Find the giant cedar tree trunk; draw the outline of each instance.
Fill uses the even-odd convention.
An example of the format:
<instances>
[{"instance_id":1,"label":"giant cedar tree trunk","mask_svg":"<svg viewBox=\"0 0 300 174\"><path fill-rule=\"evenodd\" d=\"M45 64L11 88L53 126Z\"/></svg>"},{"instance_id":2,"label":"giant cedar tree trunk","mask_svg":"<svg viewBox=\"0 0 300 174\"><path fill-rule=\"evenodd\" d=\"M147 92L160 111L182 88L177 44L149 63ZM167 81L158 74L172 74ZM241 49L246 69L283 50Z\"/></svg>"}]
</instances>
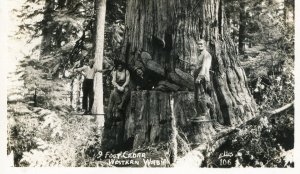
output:
<instances>
[{"instance_id":1,"label":"giant cedar tree trunk","mask_svg":"<svg viewBox=\"0 0 300 174\"><path fill-rule=\"evenodd\" d=\"M96 69L101 70L103 66L103 62L104 42L104 30L105 22L106 4L106 0L96 0L96 15L97 13L96 20L96 28L95 51L95 65L94 65ZM104 113L103 98L103 78L102 73L97 72L95 75L94 80L94 93L95 91L94 97L94 101L93 108L92 112L96 114L102 114ZM102 119L102 115L98 115L99 124L103 124L101 117Z\"/></svg>"},{"instance_id":2,"label":"giant cedar tree trunk","mask_svg":"<svg viewBox=\"0 0 300 174\"><path fill-rule=\"evenodd\" d=\"M126 58L128 63L131 67L138 58L137 50L143 50L147 52L152 56L152 60L165 67L166 71L173 71L171 66L172 60L176 57L187 62L194 63L199 55L195 42L201 38L205 39L208 44L208 50L213 57L211 78L216 96L221 109L221 113L225 124L238 124L248 119L254 115L256 108L254 101L248 89L244 72L237 58L237 54L234 48L234 45L230 37L225 21L223 8L220 0L205 0L201 1L193 0L176 0L164 1L156 0L152 1L148 0L142 1L134 0L130 0L128 4L128 8L126 16L126 24L125 47L130 52ZM154 37L159 39L165 44L162 46L155 44Z\"/></svg>"},{"instance_id":3,"label":"giant cedar tree trunk","mask_svg":"<svg viewBox=\"0 0 300 174\"><path fill-rule=\"evenodd\" d=\"M147 74L147 68L151 70L149 78L153 79L143 79L144 83L151 82L155 86L159 80L166 80L179 86L187 84L184 80L194 83L188 78L179 79L189 74L189 64L193 64L199 56L196 45L196 41L202 38L207 41L208 50L212 56L211 81L212 89L211 94L207 97L211 119L215 119L219 123L225 125L234 125L241 124L255 115L256 109L256 105L247 86L246 77L243 69L241 68L234 45L230 37L225 20L223 7L220 0L129 0L128 3L125 23L126 25L124 48L124 60L128 65L132 75L132 80L134 84L138 83L138 78L134 78L135 74L135 69L142 64L142 70ZM122 143L126 144L129 143L133 147L162 142L169 142L172 132L172 126L177 126L183 132L180 134L186 134L190 143L201 143L211 138L210 134L215 134L211 122L203 123L195 123L189 122L189 118L194 116L195 112L193 92L176 92L171 94L166 92L148 91L134 91L131 95L131 102L124 118L124 123L118 123L122 134L118 134L115 128L109 127L104 130L114 130L108 135L112 138L104 138L104 142L108 142L106 146L112 145L113 142L120 145L120 136L124 138ZM171 113L170 101L173 97L174 101L175 118ZM140 52L146 52L150 55L142 58ZM185 63L182 67L178 65L178 60ZM176 119L176 125L172 125L171 119ZM148 57L146 61L140 60ZM178 74L183 74L179 78Z\"/></svg>"}]
</instances>

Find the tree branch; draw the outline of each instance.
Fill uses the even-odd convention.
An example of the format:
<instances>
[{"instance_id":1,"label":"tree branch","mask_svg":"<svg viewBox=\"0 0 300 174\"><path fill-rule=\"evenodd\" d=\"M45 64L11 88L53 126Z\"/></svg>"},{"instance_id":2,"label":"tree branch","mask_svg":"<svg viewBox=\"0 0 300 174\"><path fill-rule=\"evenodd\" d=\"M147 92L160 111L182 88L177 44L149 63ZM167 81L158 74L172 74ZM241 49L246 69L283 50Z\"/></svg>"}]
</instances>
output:
<instances>
[{"instance_id":1,"label":"tree branch","mask_svg":"<svg viewBox=\"0 0 300 174\"><path fill-rule=\"evenodd\" d=\"M269 115L270 113L270 116L280 113L290 108L294 105L294 101L290 103L283 106L283 107L276 109L272 111L267 112Z\"/></svg>"}]
</instances>

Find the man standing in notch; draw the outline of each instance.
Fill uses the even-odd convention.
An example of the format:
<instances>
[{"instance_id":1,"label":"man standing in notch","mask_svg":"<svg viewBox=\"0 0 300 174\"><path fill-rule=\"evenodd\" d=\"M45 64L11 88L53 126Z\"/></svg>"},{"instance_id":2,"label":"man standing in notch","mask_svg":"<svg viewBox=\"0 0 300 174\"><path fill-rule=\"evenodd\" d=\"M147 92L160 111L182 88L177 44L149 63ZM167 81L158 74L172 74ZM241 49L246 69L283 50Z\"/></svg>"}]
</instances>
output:
<instances>
[{"instance_id":1,"label":"man standing in notch","mask_svg":"<svg viewBox=\"0 0 300 174\"><path fill-rule=\"evenodd\" d=\"M206 49L205 44L205 40L201 39L197 42L198 48L200 52L197 60L196 61L196 68L194 72L195 90L195 100L197 115L194 119L196 120L194 121L206 121L210 119L211 118L208 118L209 114L209 110L206 105L207 99L206 95L207 91L210 87L210 76L209 71L211 66L212 58L210 54Z\"/></svg>"}]
</instances>

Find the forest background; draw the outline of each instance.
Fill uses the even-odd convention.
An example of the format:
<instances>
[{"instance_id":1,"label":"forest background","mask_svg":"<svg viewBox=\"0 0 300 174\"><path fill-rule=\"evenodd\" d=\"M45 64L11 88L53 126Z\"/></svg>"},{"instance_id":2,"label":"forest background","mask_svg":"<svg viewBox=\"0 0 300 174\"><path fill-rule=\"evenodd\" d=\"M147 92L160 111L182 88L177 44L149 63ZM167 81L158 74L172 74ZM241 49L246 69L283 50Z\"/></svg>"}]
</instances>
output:
<instances>
[{"instance_id":1,"label":"forest background","mask_svg":"<svg viewBox=\"0 0 300 174\"><path fill-rule=\"evenodd\" d=\"M43 106L40 106L40 110L32 110L27 108L24 103L28 102L32 102L30 97L26 99L22 98L23 102L19 102L20 98L14 99L12 107L12 109L17 106L13 105L17 104L19 108L24 108L24 110L18 111L20 115L26 116L26 114L32 115L33 113L40 114L44 112L43 120L36 120L36 118L29 117L29 119L35 120L37 125L41 124L38 122L47 122L51 127L40 127L44 130L38 135L40 139L37 139L31 135L34 131L34 125L26 125L26 120L17 120L11 121L8 112L8 123L12 123L16 125L10 125L8 129L12 127L15 127L19 131L23 131L22 138L19 137L14 140L18 141L9 142L7 143L12 143L15 148L19 148L20 154L19 159L15 159L19 166L25 165L25 166L34 164L42 166L44 165L47 166L70 166L88 166L101 165L101 163L94 161L93 156L89 156L85 154L79 154L83 156L78 157L78 151L82 151L83 153L87 153L87 147L97 148L97 142L93 138L99 138L91 132L90 128L84 128L79 130L83 131L78 135L88 135L86 138L85 144L80 144L76 139L72 140L68 140L68 143L72 143L76 142L77 147L73 147L76 149L71 149L67 152L63 151L64 148L63 145L66 141L64 141L64 136L61 132L61 130L70 129L65 127L58 127L65 124L63 122L65 118L59 118L52 110L63 112L69 112L68 108L61 108L57 105L61 105L63 103L55 103L62 100L58 96L63 97L63 94L55 93L52 95L50 95L45 98L40 97L40 103L53 109L44 109ZM282 86L283 82L280 81L284 78L286 78L292 82L288 83L293 85L295 77L287 76L283 72L279 72L280 79L276 77L277 78L272 79L271 87L280 90L291 90L286 93L289 96L280 96L279 93L274 92L275 90L264 91L260 97L263 97L257 102L261 102L261 109L266 109L270 110L275 109L287 103L291 102L294 94L289 92L293 91L293 89L289 89L284 87L289 87L288 84L284 84L288 86ZM25 55L25 60L18 66L22 67L26 67L26 69L19 68L19 73L28 75L23 76L24 82L31 82L35 80L39 80L37 84L28 83L26 90L28 90L28 93L32 94L36 86L33 85L39 84L41 89L40 93L47 93L47 89L49 89L49 86L55 86L52 84L50 84L40 76L41 72L48 73L43 69L35 69L31 67L39 67L43 65L31 58L26 56L28 56L28 53L23 53L23 57ZM112 19L108 18L108 23L111 22L106 29L106 36L108 36L106 44L106 53L107 58L112 57L114 52L113 49L120 47L122 28L122 20L125 20L120 17L124 12L124 8L123 9L118 6L116 11L120 11L120 16L115 16L110 13ZM264 89L266 88L261 86L264 84L257 84L258 77L263 77L264 73L267 75L269 69L272 69L273 61L270 65L270 67L266 67L255 63L260 62L258 57L265 54L264 50L251 50L254 51L247 54L249 55L244 54L246 59L254 61L244 61L245 65L244 69L251 68L255 68L255 64L261 71L256 71L262 74L256 73L254 74L248 73L249 82L250 80L256 81L255 85L253 88L253 92ZM34 26L39 23L32 22L32 18L35 16L34 13L39 13L39 9L42 9L43 4L42 2L41 7L37 7L37 9L33 9L32 13L28 12L26 17L28 17L30 22L23 25L19 25L18 31L24 33L19 33L21 37L25 37L24 41L28 43L33 49L26 48L26 50L34 50L30 54L30 56L40 56L38 53L34 53L36 45L33 40L27 38L31 38L35 33L36 35ZM50 53L45 53L46 55L49 54L59 56L65 56L70 54L74 48L75 42L79 39L81 35L75 32L75 36L73 36L72 40L65 41L65 43L72 43L68 48L68 45L62 49L59 49L59 53L55 52L57 44L52 45L54 52ZM34 156L36 155L39 159L41 154L40 151L44 151L48 150L47 154L54 154L45 157L45 161L41 164L36 163ZM56 158L62 155L68 156L71 154L76 156L77 160L73 161L66 158L64 162L62 159L60 164L55 164ZM57 81L56 87L60 89L54 89L54 91L65 91L65 86L61 86L59 85L66 82L63 78L59 81ZM295 58L292 62L286 62L285 66L288 70L292 71ZM4 61L5 63L2 69L6 69L13 66L7 66L13 64L10 59L10 61ZM80 124L72 129L76 129L81 126L86 124L87 120L77 120ZM82 25L74 25L73 29L80 33ZM56 142L50 142L53 140L48 140L45 138L51 136L58 138ZM278 59L276 62L280 62L280 56L278 56L283 53L277 53L278 55L271 55ZM286 101L279 102L275 103L269 103L274 102L276 97ZM55 71L57 67L54 61L52 66L46 68L53 68L53 71ZM27 157L22 155L25 149L25 152L30 152ZM60 24L62 24L67 21L54 21ZM3 95L6 101L6 96L9 96L11 94L9 92L7 95ZM8 21L8 23L12 23L18 20L17 20ZM285 122L292 123L291 121L281 120ZM42 38L38 35L37 35L37 40ZM20 49L13 46L13 50ZM19 90L24 90L23 89L14 89L15 92ZM60 44L64 41L55 41ZM0 106L6 106L5 102ZM4 29L8 30L8 27L3 27ZM65 35L67 37L64 39L72 38ZM116 4L112 4L112 9ZM87 47L87 51L92 48ZM6 75L5 73L2 73L1 76ZM61 123L56 121L61 119ZM84 23L84 17L81 22ZM4 109L6 113L6 110L4 107L0 107ZM82 137L76 137L82 140ZM26 7L26 4L22 7L22 8ZM21 11L16 11L14 12L18 13ZM110 62L109 58L106 62ZM60 153L56 153L57 151L61 151ZM118 35L111 35L116 33ZM16 99L18 102L14 103ZM46 101L53 101L52 103ZM10 132L9 131L8 136L10 136ZM250 163L244 165L251 165ZM62 18L68 20L68 18ZM61 37L55 37L61 39ZM15 110L10 112L16 112ZM284 114L290 114L289 112ZM54 121L53 118L57 118ZM23 164L21 161L23 158ZM247 56L251 57L248 59ZM5 130L3 133L6 134ZM283 40L283 45L285 44ZM278 47L273 47L276 49ZM57 73L57 78L59 75ZM8 104L8 109L10 107ZM9 35L9 32L6 33ZM297 70L297 66L295 69ZM14 83L14 87L16 87ZM61 102L65 102L64 100ZM52 128L51 124L53 124ZM39 74L36 76L34 75Z\"/></svg>"}]
</instances>

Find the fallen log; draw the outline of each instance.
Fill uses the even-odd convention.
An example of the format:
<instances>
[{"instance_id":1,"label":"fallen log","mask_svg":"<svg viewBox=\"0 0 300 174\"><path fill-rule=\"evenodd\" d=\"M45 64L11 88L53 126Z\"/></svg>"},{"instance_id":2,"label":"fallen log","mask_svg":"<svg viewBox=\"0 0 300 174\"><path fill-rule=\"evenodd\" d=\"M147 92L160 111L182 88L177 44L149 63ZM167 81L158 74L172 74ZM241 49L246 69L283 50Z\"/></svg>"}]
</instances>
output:
<instances>
[{"instance_id":1,"label":"fallen log","mask_svg":"<svg viewBox=\"0 0 300 174\"><path fill-rule=\"evenodd\" d=\"M145 69L162 77L165 77L170 81L181 87L189 90L193 90L194 89L194 85L193 78L189 73L184 72L181 70L176 68L174 72L171 72L167 74L163 66L156 62L157 61L152 60L152 58L150 54L146 52L142 52L141 55L141 61Z\"/></svg>"},{"instance_id":2,"label":"fallen log","mask_svg":"<svg viewBox=\"0 0 300 174\"><path fill-rule=\"evenodd\" d=\"M159 64L156 61L152 60L152 58L150 54L146 52L142 52L141 55L141 60L146 69L152 72L153 73L157 74L163 77L165 76L165 71L163 67Z\"/></svg>"},{"instance_id":3,"label":"fallen log","mask_svg":"<svg viewBox=\"0 0 300 174\"><path fill-rule=\"evenodd\" d=\"M188 90L193 91L194 89L194 80L192 76L188 73L184 72L181 70L177 68L176 67L175 72L173 72L169 73L169 79L179 85L188 89Z\"/></svg>"},{"instance_id":4,"label":"fallen log","mask_svg":"<svg viewBox=\"0 0 300 174\"><path fill-rule=\"evenodd\" d=\"M157 74L162 77L166 76L165 75L165 71L163 67L159 64L156 62L152 60L148 60L147 62L144 62L146 69L147 69Z\"/></svg>"},{"instance_id":5,"label":"fallen log","mask_svg":"<svg viewBox=\"0 0 300 174\"><path fill-rule=\"evenodd\" d=\"M194 87L193 81L190 81L189 78L185 78L187 77L187 75L183 75L184 73L183 71L180 75L176 72L172 72L168 74L168 80L169 80L180 86L180 87L188 89L190 91L191 91L195 88Z\"/></svg>"},{"instance_id":6,"label":"fallen log","mask_svg":"<svg viewBox=\"0 0 300 174\"><path fill-rule=\"evenodd\" d=\"M174 167L188 166L191 167L200 167L205 157L203 154L206 154L206 157L209 157L209 155L224 143L229 136L233 136L240 131L243 127L256 121L257 121L264 116L269 117L273 116L286 110L291 108L294 104L294 102L293 102L284 106L273 111L265 112L268 114L262 114L259 116L253 118L238 126L225 129L216 134L212 141L206 141L202 143L196 148L189 152L183 157L179 158L176 162L171 165Z\"/></svg>"}]
</instances>

